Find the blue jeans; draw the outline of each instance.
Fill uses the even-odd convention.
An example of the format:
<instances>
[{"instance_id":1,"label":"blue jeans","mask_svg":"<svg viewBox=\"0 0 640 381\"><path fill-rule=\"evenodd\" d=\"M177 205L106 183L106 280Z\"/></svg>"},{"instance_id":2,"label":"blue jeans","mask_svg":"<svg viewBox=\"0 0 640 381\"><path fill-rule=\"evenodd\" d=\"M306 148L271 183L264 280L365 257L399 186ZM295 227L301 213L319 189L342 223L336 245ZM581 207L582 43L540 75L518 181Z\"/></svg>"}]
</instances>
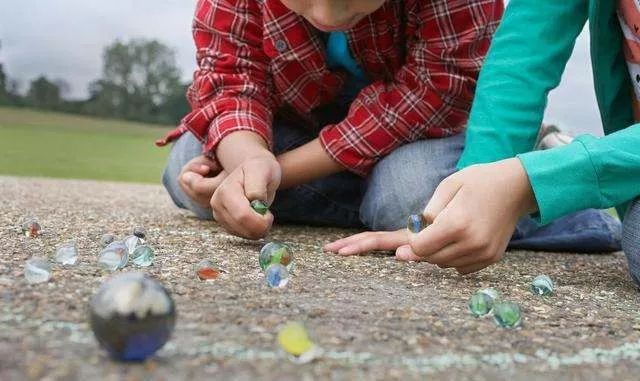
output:
<instances>
[{"instance_id":1,"label":"blue jeans","mask_svg":"<svg viewBox=\"0 0 640 381\"><path fill-rule=\"evenodd\" d=\"M451 138L423 140L400 147L378 163L366 180L346 171L278 192L270 209L279 223L292 223L309 225L372 229L377 230L394 230L404 227L408 216L423 209L426 202L441 180L453 173L464 144L464 135L458 135ZM193 158L201 154L201 144L190 132L181 137L172 148L162 181L173 201L178 207L189 210L202 219L212 219L211 211L196 205L181 189L177 180L182 167ZM288 123L276 122L274 126L274 150L276 154L288 151L315 138L311 133Z\"/></svg>"},{"instance_id":2,"label":"blue jeans","mask_svg":"<svg viewBox=\"0 0 640 381\"><path fill-rule=\"evenodd\" d=\"M627 258L630 273L633 280L640 286L640 198L637 198L631 205L627 211L624 220L622 238L622 248Z\"/></svg>"},{"instance_id":3,"label":"blue jeans","mask_svg":"<svg viewBox=\"0 0 640 381\"><path fill-rule=\"evenodd\" d=\"M283 191L278 192L271 209L278 222L311 225L363 228L375 230L395 230L406 226L406 218L411 214L420 212L440 182L455 171L455 167L464 146L464 134L446 138L422 140L400 147L381 160L365 180L348 172L343 172ZM520 249L576 252L603 252L620 250L621 223L603 211L588 209L559 219L548 225L539 227L531 217L525 217L518 223L509 248ZM188 132L180 138L173 147L163 177L163 183L177 206L190 210L203 219L211 219L211 212L196 205L182 192L176 180L181 169L189 160L201 153L201 144ZM285 152L312 140L315 136L299 127L278 121L274 125L275 153Z\"/></svg>"}]
</instances>

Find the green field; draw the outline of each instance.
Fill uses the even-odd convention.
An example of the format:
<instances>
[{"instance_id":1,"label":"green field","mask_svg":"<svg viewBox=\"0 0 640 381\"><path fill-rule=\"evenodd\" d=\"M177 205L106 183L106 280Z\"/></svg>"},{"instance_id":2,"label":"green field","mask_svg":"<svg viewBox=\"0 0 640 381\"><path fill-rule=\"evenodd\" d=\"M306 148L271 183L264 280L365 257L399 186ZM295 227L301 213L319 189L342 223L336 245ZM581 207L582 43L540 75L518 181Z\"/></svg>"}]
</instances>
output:
<instances>
[{"instance_id":1,"label":"green field","mask_svg":"<svg viewBox=\"0 0 640 381\"><path fill-rule=\"evenodd\" d=\"M99 119L56 113L35 111L27 109L0 107L0 175L31 176L122 181L148 183L159 183L161 174L169 148L162 149L155 147L154 141L168 132L168 127Z\"/></svg>"}]
</instances>

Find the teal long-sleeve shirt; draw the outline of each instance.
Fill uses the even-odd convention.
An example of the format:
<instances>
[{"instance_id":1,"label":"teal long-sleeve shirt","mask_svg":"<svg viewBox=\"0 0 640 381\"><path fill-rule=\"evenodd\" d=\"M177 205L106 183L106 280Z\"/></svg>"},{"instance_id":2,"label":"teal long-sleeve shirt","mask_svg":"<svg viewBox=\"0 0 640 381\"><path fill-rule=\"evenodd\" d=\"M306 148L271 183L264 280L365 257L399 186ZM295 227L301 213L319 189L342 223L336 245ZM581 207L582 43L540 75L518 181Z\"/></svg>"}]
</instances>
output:
<instances>
[{"instance_id":1,"label":"teal long-sleeve shirt","mask_svg":"<svg viewBox=\"0 0 640 381\"><path fill-rule=\"evenodd\" d=\"M492 44L481 73L468 125L466 147L458 164L460 169L473 164L490 162L517 156L527 172L539 209L537 216L542 223L547 223L559 217L581 209L619 206L619 212L624 211L624 204L640 195L640 125L633 125L630 80L621 50L622 37L615 11L616 1L586 0L511 0ZM580 136L570 145L549 150L531 152L543 117L549 91L557 86L578 35L588 19L590 21L591 49L596 94L606 136L602 138L589 135Z\"/></svg>"}]
</instances>

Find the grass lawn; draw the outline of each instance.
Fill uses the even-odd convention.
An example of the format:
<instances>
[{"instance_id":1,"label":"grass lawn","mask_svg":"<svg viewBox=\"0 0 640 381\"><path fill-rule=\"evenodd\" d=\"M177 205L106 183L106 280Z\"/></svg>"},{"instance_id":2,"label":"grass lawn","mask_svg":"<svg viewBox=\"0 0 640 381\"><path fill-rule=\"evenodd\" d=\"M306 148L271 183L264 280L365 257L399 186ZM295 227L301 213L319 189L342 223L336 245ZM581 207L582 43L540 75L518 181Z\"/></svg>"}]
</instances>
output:
<instances>
[{"instance_id":1,"label":"grass lawn","mask_svg":"<svg viewBox=\"0 0 640 381\"><path fill-rule=\"evenodd\" d=\"M154 146L154 141L168 131L168 127L110 120L104 120L65 114L37 111L26 109L0 107L0 175L33 176L64 178L90 179L148 183L159 183L162 170L168 154L168 148L161 149Z\"/></svg>"}]
</instances>

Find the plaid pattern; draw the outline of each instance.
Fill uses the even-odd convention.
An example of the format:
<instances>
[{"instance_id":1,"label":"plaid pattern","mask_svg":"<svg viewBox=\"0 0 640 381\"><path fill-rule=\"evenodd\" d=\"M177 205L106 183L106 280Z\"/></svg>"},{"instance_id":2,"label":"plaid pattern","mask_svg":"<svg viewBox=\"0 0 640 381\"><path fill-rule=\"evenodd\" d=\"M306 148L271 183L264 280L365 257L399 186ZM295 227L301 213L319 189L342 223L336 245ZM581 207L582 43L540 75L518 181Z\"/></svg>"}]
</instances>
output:
<instances>
[{"instance_id":1,"label":"plaid pattern","mask_svg":"<svg viewBox=\"0 0 640 381\"><path fill-rule=\"evenodd\" d=\"M350 171L365 176L376 162L398 146L423 138L440 138L460 132L465 126L480 68L503 12L503 0L388 0L381 8L347 32L349 47L354 57L372 81L353 101L347 117L337 124L324 126L318 135L326 152ZM157 143L162 146L188 130L202 141L204 152L212 156L219 141L234 130L253 130L271 144L273 113L284 109L293 112L310 126L316 126L312 111L335 100L347 78L344 71L329 71L325 61L325 48L319 32L301 17L290 11L278 0L198 0L193 29L198 65L188 96L192 110L182 121L180 126Z\"/></svg>"}]
</instances>

